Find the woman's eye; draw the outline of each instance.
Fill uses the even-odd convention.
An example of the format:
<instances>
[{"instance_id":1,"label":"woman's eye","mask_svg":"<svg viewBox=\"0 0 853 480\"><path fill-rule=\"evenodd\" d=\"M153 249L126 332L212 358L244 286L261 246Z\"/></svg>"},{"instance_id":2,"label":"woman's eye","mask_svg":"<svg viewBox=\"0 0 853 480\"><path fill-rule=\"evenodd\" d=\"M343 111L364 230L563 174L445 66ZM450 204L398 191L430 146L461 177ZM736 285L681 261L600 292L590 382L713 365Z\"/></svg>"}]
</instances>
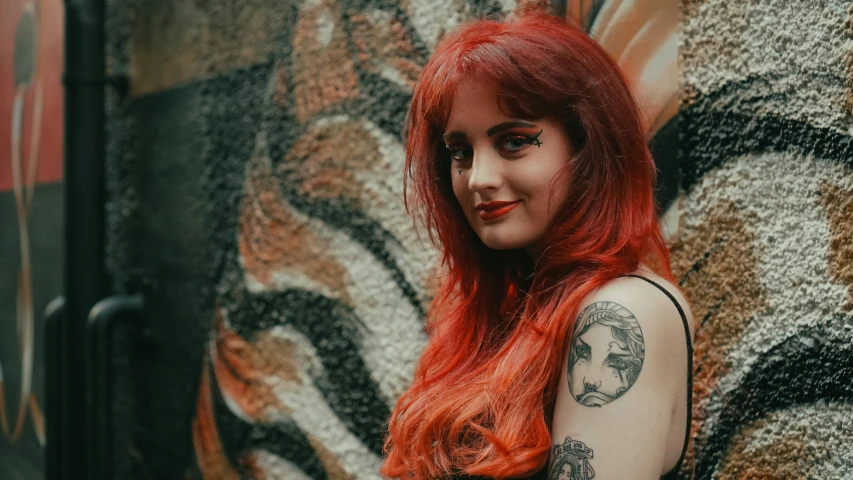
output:
<instances>
[{"instance_id":1,"label":"woman's eye","mask_svg":"<svg viewBox=\"0 0 853 480\"><path fill-rule=\"evenodd\" d=\"M514 153L535 142L535 139L531 137L520 135L522 136L515 136L504 139L499 148L504 151Z\"/></svg>"},{"instance_id":2,"label":"woman's eye","mask_svg":"<svg viewBox=\"0 0 853 480\"><path fill-rule=\"evenodd\" d=\"M505 148L512 150L516 150L521 148L530 143L528 139L520 137L516 137L509 140L504 144Z\"/></svg>"},{"instance_id":3,"label":"woman's eye","mask_svg":"<svg viewBox=\"0 0 853 480\"><path fill-rule=\"evenodd\" d=\"M622 362L618 362L610 361L608 365L609 367L619 371L624 371L628 369L629 367L626 363Z\"/></svg>"},{"instance_id":4,"label":"woman's eye","mask_svg":"<svg viewBox=\"0 0 853 480\"><path fill-rule=\"evenodd\" d=\"M461 161L466 160L472 157L473 153L471 147L448 147L451 153L451 158L456 161Z\"/></svg>"},{"instance_id":5,"label":"woman's eye","mask_svg":"<svg viewBox=\"0 0 853 480\"><path fill-rule=\"evenodd\" d=\"M586 346L582 345L578 345L574 348L576 348L576 355L580 358L585 359L589 359L590 357L590 352L588 348Z\"/></svg>"}]
</instances>

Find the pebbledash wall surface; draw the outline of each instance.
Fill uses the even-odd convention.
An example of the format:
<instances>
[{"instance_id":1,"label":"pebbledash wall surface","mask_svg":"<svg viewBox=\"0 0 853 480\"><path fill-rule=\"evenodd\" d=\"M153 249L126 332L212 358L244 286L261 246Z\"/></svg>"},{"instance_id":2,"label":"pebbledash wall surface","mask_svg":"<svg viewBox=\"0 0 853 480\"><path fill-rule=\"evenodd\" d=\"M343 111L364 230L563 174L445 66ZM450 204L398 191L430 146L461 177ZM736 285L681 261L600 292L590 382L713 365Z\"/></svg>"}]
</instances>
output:
<instances>
[{"instance_id":1,"label":"pebbledash wall surface","mask_svg":"<svg viewBox=\"0 0 853 480\"><path fill-rule=\"evenodd\" d=\"M378 479L384 425L394 401L406 387L425 340L423 327L436 251L420 242L402 206L401 171L404 154L399 135L414 81L436 43L445 31L469 19L513 11L515 2L494 0L120 1L109 1L108 61L111 72L130 75L130 96L109 98L109 265L117 291L126 290L147 275L153 347L123 371L116 424L117 475L135 478ZM660 196L675 274L693 306L697 322L692 448L682 478L853 478L853 135L850 56L852 46L849 2L689 0L575 1L558 5L622 62L648 117L651 141L662 175Z\"/></svg>"}]
</instances>

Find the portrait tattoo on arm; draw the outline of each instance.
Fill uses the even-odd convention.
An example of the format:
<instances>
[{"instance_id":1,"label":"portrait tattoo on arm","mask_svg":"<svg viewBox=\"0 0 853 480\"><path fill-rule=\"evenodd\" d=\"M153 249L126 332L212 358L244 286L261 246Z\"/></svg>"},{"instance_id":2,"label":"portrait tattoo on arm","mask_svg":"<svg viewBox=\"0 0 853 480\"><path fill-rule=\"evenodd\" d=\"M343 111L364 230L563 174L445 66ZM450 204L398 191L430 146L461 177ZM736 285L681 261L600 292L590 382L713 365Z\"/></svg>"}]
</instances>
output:
<instances>
[{"instance_id":1,"label":"portrait tattoo on arm","mask_svg":"<svg viewBox=\"0 0 853 480\"><path fill-rule=\"evenodd\" d=\"M568 364L568 387L575 400L585 406L600 407L618 398L627 392L637 379L641 371L644 360L644 338L638 321L630 311L617 303L604 301L594 303L583 310L577 320L574 330Z\"/></svg>"},{"instance_id":2,"label":"portrait tattoo on arm","mask_svg":"<svg viewBox=\"0 0 853 480\"><path fill-rule=\"evenodd\" d=\"M548 480L588 480L594 477L595 473L591 466L589 461L593 458L593 451L582 442L566 437L562 444L553 446L553 453L552 464L548 476Z\"/></svg>"}]
</instances>

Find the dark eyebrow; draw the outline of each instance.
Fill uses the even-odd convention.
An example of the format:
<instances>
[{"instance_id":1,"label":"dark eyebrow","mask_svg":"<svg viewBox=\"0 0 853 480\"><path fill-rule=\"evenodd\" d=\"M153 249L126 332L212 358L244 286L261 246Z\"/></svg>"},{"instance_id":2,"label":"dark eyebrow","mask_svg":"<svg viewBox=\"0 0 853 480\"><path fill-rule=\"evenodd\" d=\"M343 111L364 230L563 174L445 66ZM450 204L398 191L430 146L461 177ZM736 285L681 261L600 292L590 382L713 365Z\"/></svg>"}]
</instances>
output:
<instances>
[{"instance_id":1,"label":"dark eyebrow","mask_svg":"<svg viewBox=\"0 0 853 480\"><path fill-rule=\"evenodd\" d=\"M629 353L622 354L616 353L610 352L612 353L609 353L607 358L613 360L622 360L632 358L634 357L634 355Z\"/></svg>"},{"instance_id":2,"label":"dark eyebrow","mask_svg":"<svg viewBox=\"0 0 853 480\"><path fill-rule=\"evenodd\" d=\"M446 144L451 143L451 140L463 140L467 138L467 134L462 131L451 131L445 133L442 137Z\"/></svg>"},{"instance_id":3,"label":"dark eyebrow","mask_svg":"<svg viewBox=\"0 0 853 480\"><path fill-rule=\"evenodd\" d=\"M513 120L511 121L503 122L488 129L486 133L489 138L496 134L512 128L516 128L520 127L527 128L534 128L537 126L533 123L521 120ZM463 131L451 131L445 133L442 137L446 143L450 143L451 140L461 140L467 138L467 134Z\"/></svg>"},{"instance_id":4,"label":"dark eyebrow","mask_svg":"<svg viewBox=\"0 0 853 480\"><path fill-rule=\"evenodd\" d=\"M521 120L514 120L512 121L504 122L488 129L486 133L488 137L492 136L503 131L513 128L521 127L530 128L534 128L537 126L530 122L525 121Z\"/></svg>"}]
</instances>

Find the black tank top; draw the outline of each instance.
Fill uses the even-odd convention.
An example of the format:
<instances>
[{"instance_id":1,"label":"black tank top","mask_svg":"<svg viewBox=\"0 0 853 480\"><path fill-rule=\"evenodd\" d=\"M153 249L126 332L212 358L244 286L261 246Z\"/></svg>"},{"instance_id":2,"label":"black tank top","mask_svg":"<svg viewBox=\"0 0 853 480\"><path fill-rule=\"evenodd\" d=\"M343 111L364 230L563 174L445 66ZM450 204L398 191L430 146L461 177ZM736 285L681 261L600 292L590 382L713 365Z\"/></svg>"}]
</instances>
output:
<instances>
[{"instance_id":1,"label":"black tank top","mask_svg":"<svg viewBox=\"0 0 853 480\"><path fill-rule=\"evenodd\" d=\"M681 467L689 444L692 419L692 397L693 375L693 348L688 321L685 313L680 304L669 291L657 283L645 277L637 275L625 275L641 279L656 287L670 299L679 313L683 324L685 334L687 350L687 371L688 375L686 391L687 395L686 421L684 439L681 454L675 466L661 477L661 480L675 480Z\"/></svg>"},{"instance_id":2,"label":"black tank top","mask_svg":"<svg viewBox=\"0 0 853 480\"><path fill-rule=\"evenodd\" d=\"M687 349L687 354L688 368L686 422L684 438L681 454L675 466L660 477L661 480L676 480L687 450L689 442L692 417L692 395L693 373L693 347L690 335L690 329L686 315L680 304L669 291L657 283L645 277L631 274L623 276L639 278L649 283L657 288L667 296L673 303L680 315L684 327ZM547 466L530 477L526 480L547 480ZM452 480L459 480L480 479L484 477L460 476L454 476Z\"/></svg>"}]
</instances>

